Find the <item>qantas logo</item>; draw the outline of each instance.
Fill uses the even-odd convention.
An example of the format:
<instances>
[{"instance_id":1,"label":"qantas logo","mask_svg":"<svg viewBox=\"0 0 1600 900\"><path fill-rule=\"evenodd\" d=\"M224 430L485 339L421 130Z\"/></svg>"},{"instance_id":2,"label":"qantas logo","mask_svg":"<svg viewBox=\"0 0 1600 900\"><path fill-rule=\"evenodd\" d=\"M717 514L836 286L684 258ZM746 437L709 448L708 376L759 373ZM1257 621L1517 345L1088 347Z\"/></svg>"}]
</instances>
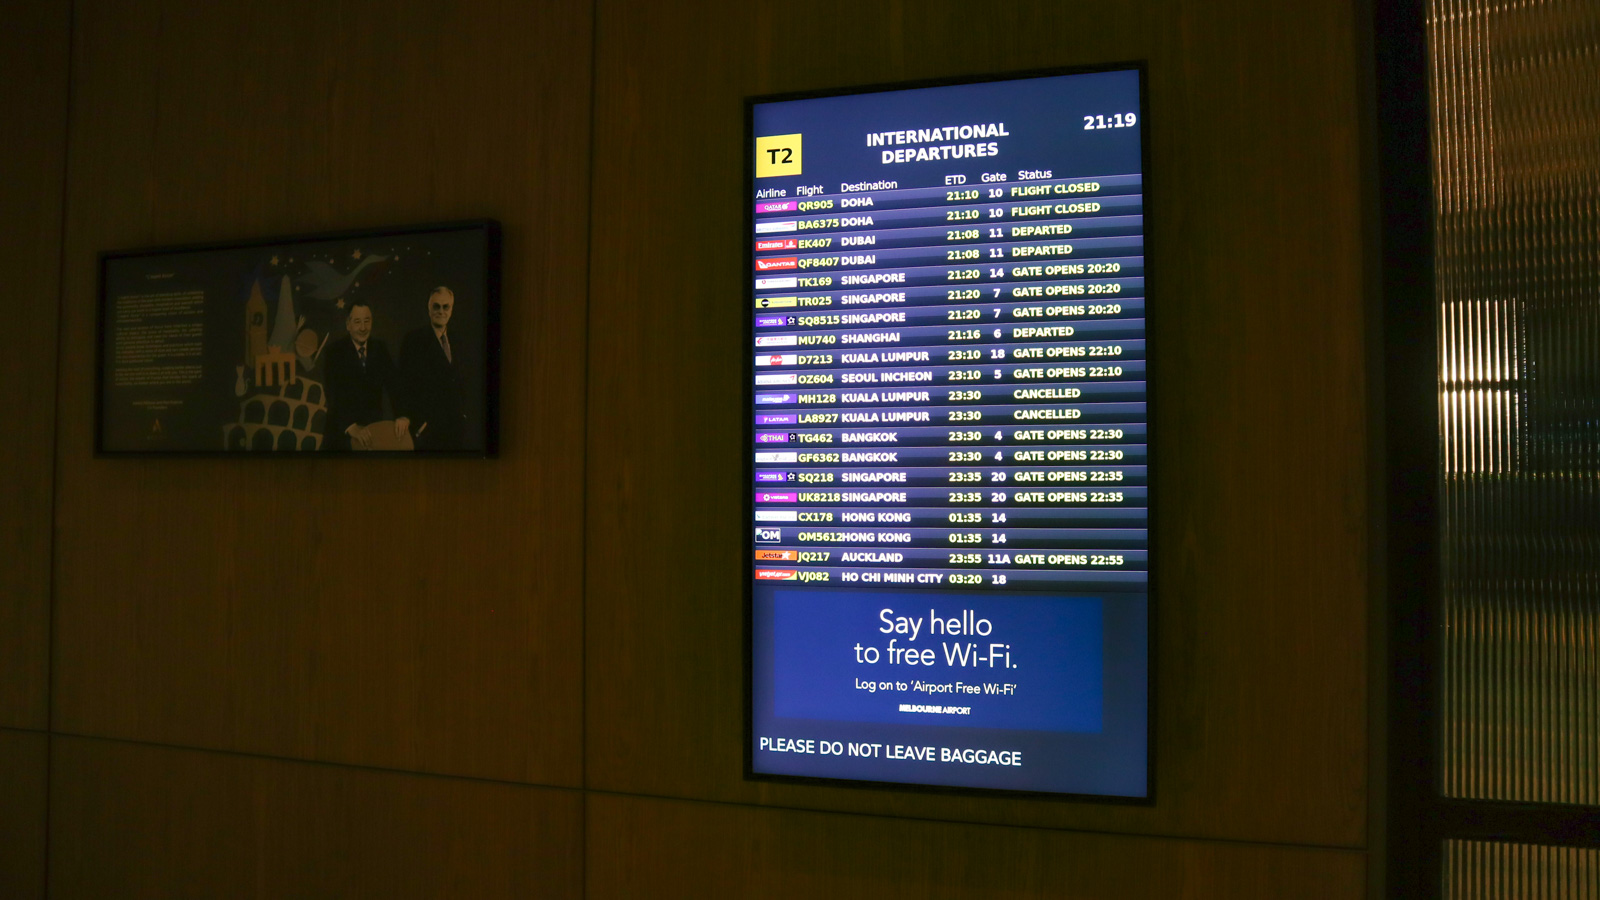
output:
<instances>
[{"instance_id":1,"label":"qantas logo","mask_svg":"<svg viewBox=\"0 0 1600 900\"><path fill-rule=\"evenodd\" d=\"M767 271L793 269L798 268L798 257L776 257L756 260L756 271Z\"/></svg>"}]
</instances>

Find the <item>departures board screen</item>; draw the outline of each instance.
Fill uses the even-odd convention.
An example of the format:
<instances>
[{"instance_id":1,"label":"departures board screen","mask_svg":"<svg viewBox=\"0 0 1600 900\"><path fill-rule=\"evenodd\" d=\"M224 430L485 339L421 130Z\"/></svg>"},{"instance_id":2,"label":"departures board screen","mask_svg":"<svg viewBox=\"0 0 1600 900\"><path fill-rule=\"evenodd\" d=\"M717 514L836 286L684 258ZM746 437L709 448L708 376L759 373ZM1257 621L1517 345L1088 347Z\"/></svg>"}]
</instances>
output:
<instances>
[{"instance_id":1,"label":"departures board screen","mask_svg":"<svg viewBox=\"0 0 1600 900\"><path fill-rule=\"evenodd\" d=\"M749 772L753 775L1148 799L1150 551L1142 69L1123 69L756 101L749 105L749 516Z\"/></svg>"}]
</instances>

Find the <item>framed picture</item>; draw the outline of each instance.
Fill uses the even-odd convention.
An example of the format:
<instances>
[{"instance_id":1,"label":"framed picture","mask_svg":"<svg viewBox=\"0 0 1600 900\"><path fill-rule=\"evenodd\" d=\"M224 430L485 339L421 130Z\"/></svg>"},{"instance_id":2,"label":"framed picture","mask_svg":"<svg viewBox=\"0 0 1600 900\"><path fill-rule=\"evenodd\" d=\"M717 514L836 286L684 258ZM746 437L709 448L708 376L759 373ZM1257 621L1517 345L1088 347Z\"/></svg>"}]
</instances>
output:
<instances>
[{"instance_id":1,"label":"framed picture","mask_svg":"<svg viewBox=\"0 0 1600 900\"><path fill-rule=\"evenodd\" d=\"M100 257L96 450L100 455L153 454L375 453L392 457L412 454L493 457L497 438L499 223L478 221L106 253Z\"/></svg>"}]
</instances>

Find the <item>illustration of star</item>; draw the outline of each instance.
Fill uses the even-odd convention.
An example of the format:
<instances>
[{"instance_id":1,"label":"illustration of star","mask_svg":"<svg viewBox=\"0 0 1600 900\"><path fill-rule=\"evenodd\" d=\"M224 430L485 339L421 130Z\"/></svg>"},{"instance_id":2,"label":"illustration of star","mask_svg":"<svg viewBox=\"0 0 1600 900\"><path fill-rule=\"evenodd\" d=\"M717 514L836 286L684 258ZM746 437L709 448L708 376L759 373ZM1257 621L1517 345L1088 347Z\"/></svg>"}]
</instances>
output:
<instances>
[{"instance_id":1,"label":"illustration of star","mask_svg":"<svg viewBox=\"0 0 1600 900\"><path fill-rule=\"evenodd\" d=\"M357 249L352 252L352 258L358 260L361 258L362 254L360 250Z\"/></svg>"}]
</instances>

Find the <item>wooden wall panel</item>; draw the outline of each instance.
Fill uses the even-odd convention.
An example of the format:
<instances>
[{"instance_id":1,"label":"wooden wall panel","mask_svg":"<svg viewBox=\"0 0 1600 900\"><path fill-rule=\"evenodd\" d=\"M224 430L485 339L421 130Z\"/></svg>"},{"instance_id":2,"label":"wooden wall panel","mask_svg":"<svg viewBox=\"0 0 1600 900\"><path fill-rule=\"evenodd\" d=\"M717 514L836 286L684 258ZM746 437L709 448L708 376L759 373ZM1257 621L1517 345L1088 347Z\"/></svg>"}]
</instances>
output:
<instances>
[{"instance_id":1,"label":"wooden wall panel","mask_svg":"<svg viewBox=\"0 0 1600 900\"><path fill-rule=\"evenodd\" d=\"M746 807L688 801L591 794L587 822L589 896L594 900L651 896L797 898L1005 898L1050 897L1104 900L1227 898L1231 900L1355 900L1364 896L1364 853L1349 851L1052 831Z\"/></svg>"},{"instance_id":2,"label":"wooden wall panel","mask_svg":"<svg viewBox=\"0 0 1600 900\"><path fill-rule=\"evenodd\" d=\"M25 900L45 897L47 738L43 733L0 730L0 897Z\"/></svg>"},{"instance_id":3,"label":"wooden wall panel","mask_svg":"<svg viewBox=\"0 0 1600 900\"><path fill-rule=\"evenodd\" d=\"M91 739L57 738L51 777L50 886L52 898L281 897L483 898L578 897L582 891L582 798L572 791L292 762Z\"/></svg>"},{"instance_id":4,"label":"wooden wall panel","mask_svg":"<svg viewBox=\"0 0 1600 900\"><path fill-rule=\"evenodd\" d=\"M1361 4L1138 0L1126 3L899 3L598 0L595 171L589 394L587 658L589 784L605 790L1084 829L1360 846L1365 830L1367 543L1364 275L1359 76ZM1137 807L759 784L742 781L742 562L740 409L747 345L742 334L742 97L758 93L1145 58L1150 73L1152 330L1162 355L1154 393L1158 446L1157 804Z\"/></svg>"},{"instance_id":5,"label":"wooden wall panel","mask_svg":"<svg viewBox=\"0 0 1600 900\"><path fill-rule=\"evenodd\" d=\"M61 250L62 175L65 167L70 14L70 0L51 0L10 9L0 39L0 121L6 122L5 152L0 154L0 270L8 273L7 324L11 337L0 357L0 419L9 437L0 443L0 563L0 726L44 729L48 716L49 604L58 291Z\"/></svg>"},{"instance_id":6,"label":"wooden wall panel","mask_svg":"<svg viewBox=\"0 0 1600 900\"><path fill-rule=\"evenodd\" d=\"M64 731L369 765L561 784L580 781L582 458L591 12L586 3L263 0L224 4L186 0L86 0L78 6L61 390L56 727ZM92 459L95 253L112 248L493 216L504 222L502 453L498 461L309 459Z\"/></svg>"}]
</instances>

